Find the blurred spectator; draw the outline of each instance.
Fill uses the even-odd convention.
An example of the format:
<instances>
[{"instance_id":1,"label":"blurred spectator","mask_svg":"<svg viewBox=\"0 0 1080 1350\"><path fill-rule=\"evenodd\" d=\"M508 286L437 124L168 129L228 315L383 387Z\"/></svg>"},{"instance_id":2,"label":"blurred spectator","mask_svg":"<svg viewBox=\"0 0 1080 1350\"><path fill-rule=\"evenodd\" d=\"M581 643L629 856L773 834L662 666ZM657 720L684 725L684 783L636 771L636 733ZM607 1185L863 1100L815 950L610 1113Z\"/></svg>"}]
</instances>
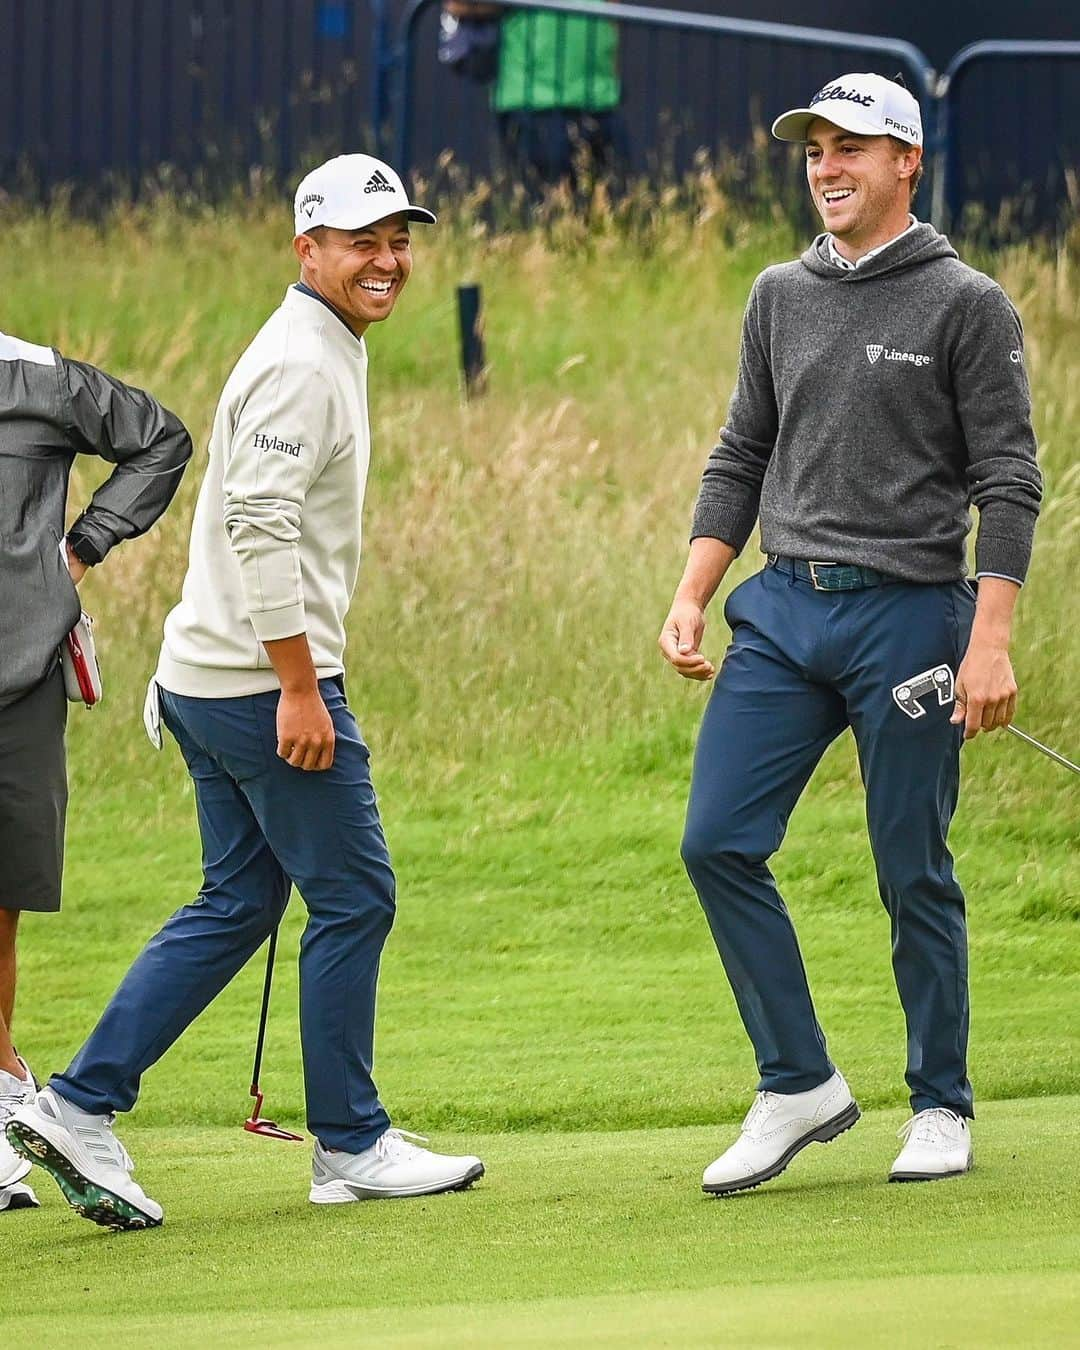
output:
<instances>
[{"instance_id":1,"label":"blurred spectator","mask_svg":"<svg viewBox=\"0 0 1080 1350\"><path fill-rule=\"evenodd\" d=\"M460 20L489 21L501 14L497 71L492 100L509 169L534 191L565 181L574 187L614 173L625 154L625 129L618 110L622 89L618 72L618 30L614 22L559 12L509 9L477 0L444 0L444 11Z\"/></svg>"}]
</instances>

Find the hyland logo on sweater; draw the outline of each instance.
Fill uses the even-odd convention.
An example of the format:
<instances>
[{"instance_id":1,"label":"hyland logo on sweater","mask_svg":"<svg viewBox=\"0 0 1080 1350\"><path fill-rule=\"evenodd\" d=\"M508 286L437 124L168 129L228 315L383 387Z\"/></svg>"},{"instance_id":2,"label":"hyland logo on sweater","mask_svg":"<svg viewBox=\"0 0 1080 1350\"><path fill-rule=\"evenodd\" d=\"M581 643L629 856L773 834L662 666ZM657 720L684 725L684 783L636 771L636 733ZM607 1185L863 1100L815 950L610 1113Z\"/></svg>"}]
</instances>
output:
<instances>
[{"instance_id":1,"label":"hyland logo on sweater","mask_svg":"<svg viewBox=\"0 0 1080 1350\"><path fill-rule=\"evenodd\" d=\"M302 442L288 442L275 435L269 435L261 433L255 433L253 441L254 449L264 451L274 451L294 457L299 457L303 448Z\"/></svg>"},{"instance_id":2,"label":"hyland logo on sweater","mask_svg":"<svg viewBox=\"0 0 1080 1350\"><path fill-rule=\"evenodd\" d=\"M364 191L367 194L382 192L386 192L395 193L395 188L380 170L376 170L371 176L365 186Z\"/></svg>"},{"instance_id":3,"label":"hyland logo on sweater","mask_svg":"<svg viewBox=\"0 0 1080 1350\"><path fill-rule=\"evenodd\" d=\"M887 348L882 344L867 344L865 348L866 354L870 364L875 365L880 360L909 363L919 367L933 363L934 357L923 354L902 351Z\"/></svg>"}]
</instances>

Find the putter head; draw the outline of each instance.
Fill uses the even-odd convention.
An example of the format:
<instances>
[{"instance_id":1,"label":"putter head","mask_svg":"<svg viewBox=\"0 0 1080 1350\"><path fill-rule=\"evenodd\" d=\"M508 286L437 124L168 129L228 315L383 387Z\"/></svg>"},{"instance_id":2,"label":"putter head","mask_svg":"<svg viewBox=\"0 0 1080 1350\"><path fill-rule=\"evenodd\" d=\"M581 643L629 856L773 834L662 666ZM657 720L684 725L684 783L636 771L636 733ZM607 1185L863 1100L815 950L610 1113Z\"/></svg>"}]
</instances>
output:
<instances>
[{"instance_id":1,"label":"putter head","mask_svg":"<svg viewBox=\"0 0 1080 1350\"><path fill-rule=\"evenodd\" d=\"M304 1142L304 1136L284 1129L271 1120L262 1117L263 1095L256 1085L252 1085L251 1094L257 1099L251 1115L244 1123L243 1127L245 1131L265 1137L289 1141Z\"/></svg>"}]
</instances>

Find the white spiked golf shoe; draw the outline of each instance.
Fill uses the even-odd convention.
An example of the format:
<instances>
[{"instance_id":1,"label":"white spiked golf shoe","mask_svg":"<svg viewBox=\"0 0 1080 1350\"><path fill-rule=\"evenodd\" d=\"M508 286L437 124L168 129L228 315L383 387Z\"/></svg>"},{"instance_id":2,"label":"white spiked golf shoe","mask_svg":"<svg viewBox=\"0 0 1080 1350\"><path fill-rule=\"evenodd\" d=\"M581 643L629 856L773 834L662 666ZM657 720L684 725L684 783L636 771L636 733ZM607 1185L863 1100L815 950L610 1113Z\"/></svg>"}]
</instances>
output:
<instances>
[{"instance_id":1,"label":"white spiked golf shoe","mask_svg":"<svg viewBox=\"0 0 1080 1350\"><path fill-rule=\"evenodd\" d=\"M913 1116L898 1132L898 1137L905 1141L904 1146L892 1167L889 1182L930 1181L964 1174L973 1167L973 1148L970 1130L965 1119L948 1108L929 1108Z\"/></svg>"},{"instance_id":2,"label":"white spiked golf shoe","mask_svg":"<svg viewBox=\"0 0 1080 1350\"><path fill-rule=\"evenodd\" d=\"M25 1077L18 1077L6 1071L0 1070L0 1192L13 1187L29 1173L32 1165L13 1150L3 1132L7 1122L18 1108L32 1102L36 1094L36 1086L32 1075L24 1062L20 1060L24 1070ZM0 1209L19 1207L5 1202L0 1193Z\"/></svg>"},{"instance_id":3,"label":"white spiked golf shoe","mask_svg":"<svg viewBox=\"0 0 1080 1350\"><path fill-rule=\"evenodd\" d=\"M51 1173L68 1202L81 1216L112 1230L141 1229L160 1225L163 1219L162 1207L148 1197L132 1178L133 1161L112 1131L113 1116L87 1114L46 1086L37 1096L37 1100L16 1110L6 1125L8 1141L17 1153Z\"/></svg>"},{"instance_id":4,"label":"white spiked golf shoe","mask_svg":"<svg viewBox=\"0 0 1080 1350\"><path fill-rule=\"evenodd\" d=\"M780 1175L799 1151L814 1142L827 1143L851 1127L859 1119L860 1111L842 1075L838 1072L817 1088L797 1094L780 1094L769 1091L759 1092L743 1123L739 1139L704 1171L702 1188L707 1194L722 1195L751 1188Z\"/></svg>"},{"instance_id":5,"label":"white spiked golf shoe","mask_svg":"<svg viewBox=\"0 0 1080 1350\"><path fill-rule=\"evenodd\" d=\"M478 1157L441 1155L417 1146L412 1140L427 1141L421 1136L390 1128L370 1148L358 1154L326 1149L316 1140L313 1159L313 1176L309 1199L316 1204L346 1203L368 1199L417 1196L466 1189L484 1174L484 1165Z\"/></svg>"}]
</instances>

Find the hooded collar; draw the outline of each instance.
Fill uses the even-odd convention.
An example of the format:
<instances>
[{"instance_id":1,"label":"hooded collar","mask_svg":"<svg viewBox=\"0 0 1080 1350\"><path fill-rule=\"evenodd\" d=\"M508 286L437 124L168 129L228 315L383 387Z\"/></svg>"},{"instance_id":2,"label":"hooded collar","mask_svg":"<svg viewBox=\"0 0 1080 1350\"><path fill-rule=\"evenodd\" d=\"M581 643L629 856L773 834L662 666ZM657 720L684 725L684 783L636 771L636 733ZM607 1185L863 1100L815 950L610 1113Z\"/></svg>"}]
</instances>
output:
<instances>
[{"instance_id":1,"label":"hooded collar","mask_svg":"<svg viewBox=\"0 0 1080 1350\"><path fill-rule=\"evenodd\" d=\"M831 255L833 250L832 237L827 233L819 234L801 257L801 263L816 275L842 283L851 283L889 274L941 258L954 258L958 256L945 236L940 234L928 223L916 222L895 238L863 257L857 266L848 268L837 266Z\"/></svg>"},{"instance_id":2,"label":"hooded collar","mask_svg":"<svg viewBox=\"0 0 1080 1350\"><path fill-rule=\"evenodd\" d=\"M901 239L919 224L918 220L909 212L908 223L905 229L879 245L863 254L860 258L853 262L842 255L837 248L835 236L831 234L827 235L829 256L834 265L844 270L852 270L861 266Z\"/></svg>"}]
</instances>

